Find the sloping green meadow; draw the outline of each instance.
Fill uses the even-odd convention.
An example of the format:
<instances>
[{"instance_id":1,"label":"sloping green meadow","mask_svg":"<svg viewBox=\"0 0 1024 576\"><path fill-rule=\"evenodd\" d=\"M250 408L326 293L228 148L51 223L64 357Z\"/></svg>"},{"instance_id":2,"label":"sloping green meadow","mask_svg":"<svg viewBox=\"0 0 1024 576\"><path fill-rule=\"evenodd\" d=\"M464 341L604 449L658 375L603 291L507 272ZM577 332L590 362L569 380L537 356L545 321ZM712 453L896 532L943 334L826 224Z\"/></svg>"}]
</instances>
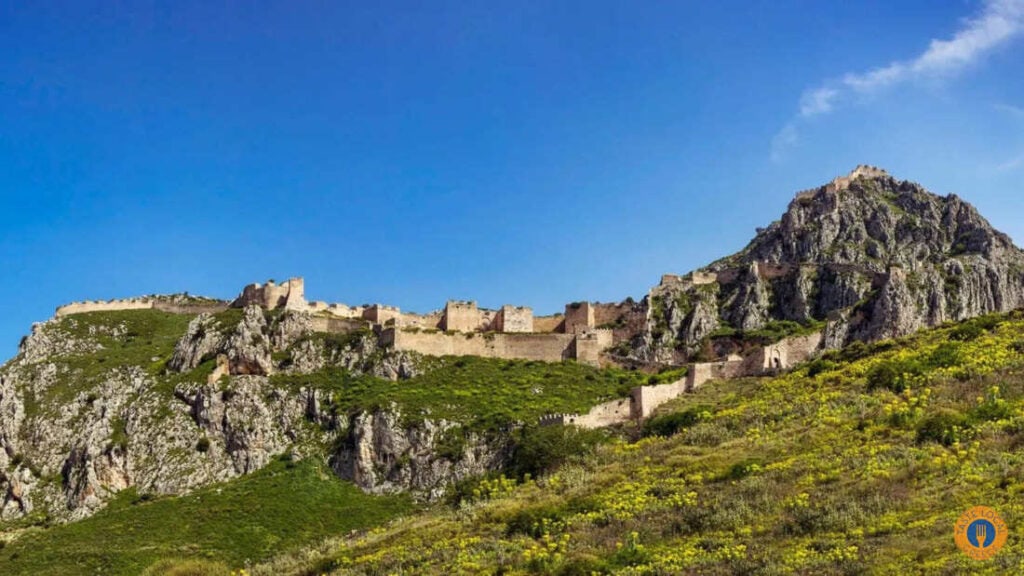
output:
<instances>
[{"instance_id":1,"label":"sloping green meadow","mask_svg":"<svg viewBox=\"0 0 1024 576\"><path fill-rule=\"evenodd\" d=\"M777 378L713 383L666 406L645 429L650 435L637 441L617 440L545 477L518 482L499 478L482 481L458 509L432 512L353 539L338 539L335 550L311 560L283 557L255 573L654 574L1024 574L1024 347L1024 315L983 318L901 340L847 348ZM954 544L953 523L964 511L979 504L997 509L1010 528L1008 543L992 560L976 561L961 553Z\"/></svg>"},{"instance_id":2,"label":"sloping green meadow","mask_svg":"<svg viewBox=\"0 0 1024 576\"><path fill-rule=\"evenodd\" d=\"M324 466L311 460L292 462L281 459L255 473L221 484L213 485L184 496L153 499L140 498L132 489L121 493L107 507L90 518L60 526L29 531L0 550L0 574L66 576L80 574L136 575L160 559L210 559L235 569L312 543L325 537L380 525L391 519L414 510L410 498L394 496L382 497L367 495L350 483L339 480Z\"/></svg>"}]
</instances>

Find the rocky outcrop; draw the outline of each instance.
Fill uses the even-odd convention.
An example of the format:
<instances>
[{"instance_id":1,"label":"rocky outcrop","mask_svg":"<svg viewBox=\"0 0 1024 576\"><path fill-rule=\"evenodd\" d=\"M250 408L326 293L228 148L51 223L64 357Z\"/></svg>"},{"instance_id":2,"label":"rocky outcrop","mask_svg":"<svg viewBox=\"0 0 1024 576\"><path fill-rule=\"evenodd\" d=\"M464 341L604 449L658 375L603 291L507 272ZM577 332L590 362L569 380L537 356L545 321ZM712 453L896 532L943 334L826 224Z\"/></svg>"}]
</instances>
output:
<instances>
[{"instance_id":1,"label":"rocky outcrop","mask_svg":"<svg viewBox=\"0 0 1024 576\"><path fill-rule=\"evenodd\" d=\"M774 321L826 322L826 344L835 347L855 341L896 337L950 320L960 320L991 312L1003 312L1024 306L1024 253L1004 234L997 231L970 205L954 195L940 197L911 182L897 180L877 168L859 167L854 173L819 188L798 194L780 220L761 230L743 251L714 263L689 280L665 284L653 289L647 301L649 321L634 350L635 357L649 362L683 361L701 347L710 326L738 331L756 331ZM717 293L713 302L705 297L709 292ZM705 305L699 314L694 301Z\"/></svg>"},{"instance_id":2,"label":"rocky outcrop","mask_svg":"<svg viewBox=\"0 0 1024 576\"><path fill-rule=\"evenodd\" d=\"M272 352L268 326L264 316L263 309L256 305L251 305L244 308L242 320L237 326L232 334L227 338L224 352L229 360L229 369L231 374L253 375L270 375L274 370L271 357Z\"/></svg>"},{"instance_id":3,"label":"rocky outcrop","mask_svg":"<svg viewBox=\"0 0 1024 576\"><path fill-rule=\"evenodd\" d=\"M347 432L332 458L331 465L340 477L349 479L367 491L379 494L411 490L420 495L433 499L442 496L451 484L465 478L500 469L507 459L509 450L508 442L497 438L486 439L476 434L466 432L456 424L443 421L426 420L413 425L402 423L401 414L394 408L371 413L360 413L351 417Z\"/></svg>"},{"instance_id":4,"label":"rocky outcrop","mask_svg":"<svg viewBox=\"0 0 1024 576\"><path fill-rule=\"evenodd\" d=\"M104 346L119 350L137 338L122 324L71 317L39 324L22 343L18 356L0 369L0 522L41 510L58 520L76 520L98 511L118 492L132 486L141 493L177 494L260 469L277 456L328 458L324 446L341 446L351 436L349 426L385 417L347 412L336 405L331 391L308 385L279 387L269 375L284 371L307 373L329 366L396 379L414 376L422 369L418 355L379 348L371 334L329 335L312 333L307 314L291 311L269 314L250 305L234 327L206 313L195 316L179 338L163 372L158 357L144 356L141 366L103 366ZM497 464L483 444L468 443L466 452L446 459L434 455L438 431L458 428L454 423L424 423L422 435L409 428L386 432L378 423L372 448L363 447L353 463L373 462L374 474L359 474L359 484L369 490L410 490L427 498L438 496L450 480ZM231 368L226 378L211 378L196 368L217 356ZM386 454L401 454L405 472L380 467ZM95 362L83 364L78 359L95 353Z\"/></svg>"},{"instance_id":5,"label":"rocky outcrop","mask_svg":"<svg viewBox=\"0 0 1024 576\"><path fill-rule=\"evenodd\" d=\"M190 322L187 330L176 345L173 356L167 365L169 369L179 372L184 372L194 369L205 360L214 357L221 349L225 340L224 336L220 331L219 323L209 314L204 313L199 315Z\"/></svg>"}]
</instances>

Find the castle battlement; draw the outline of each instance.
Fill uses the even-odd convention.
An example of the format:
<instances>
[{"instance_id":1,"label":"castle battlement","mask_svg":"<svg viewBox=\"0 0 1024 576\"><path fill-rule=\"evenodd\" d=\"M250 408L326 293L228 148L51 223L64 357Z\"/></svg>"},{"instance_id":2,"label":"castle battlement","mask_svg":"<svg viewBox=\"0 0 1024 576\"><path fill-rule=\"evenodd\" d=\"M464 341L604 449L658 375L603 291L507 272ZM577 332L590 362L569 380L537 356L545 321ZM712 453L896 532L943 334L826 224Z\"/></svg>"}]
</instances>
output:
<instances>
[{"instance_id":1,"label":"castle battlement","mask_svg":"<svg viewBox=\"0 0 1024 576\"><path fill-rule=\"evenodd\" d=\"M150 309L154 308L154 299L147 297L139 297L135 298L118 299L103 301L82 301L74 302L58 307L55 312L56 317L61 317L76 314L95 312L130 310Z\"/></svg>"}]
</instances>

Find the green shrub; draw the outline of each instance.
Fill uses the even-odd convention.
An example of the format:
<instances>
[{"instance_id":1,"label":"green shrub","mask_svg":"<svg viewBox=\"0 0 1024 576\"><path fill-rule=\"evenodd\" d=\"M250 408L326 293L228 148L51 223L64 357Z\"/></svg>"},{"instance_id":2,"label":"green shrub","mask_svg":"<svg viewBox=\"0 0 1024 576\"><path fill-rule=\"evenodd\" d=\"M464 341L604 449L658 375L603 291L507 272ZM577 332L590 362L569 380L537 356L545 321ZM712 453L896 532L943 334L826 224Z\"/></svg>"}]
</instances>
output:
<instances>
[{"instance_id":1,"label":"green shrub","mask_svg":"<svg viewBox=\"0 0 1024 576\"><path fill-rule=\"evenodd\" d=\"M951 340L966 341L970 341L976 339L988 331L992 331L1002 323L1002 319L999 316L993 315L982 316L966 321L951 331L950 336Z\"/></svg>"},{"instance_id":2,"label":"green shrub","mask_svg":"<svg viewBox=\"0 0 1024 576\"><path fill-rule=\"evenodd\" d=\"M645 421L643 428L643 435L667 437L675 434L684 429L688 428L701 421L710 419L712 408L706 405L699 406L691 407L681 412L677 412L656 416Z\"/></svg>"},{"instance_id":3,"label":"green shrub","mask_svg":"<svg viewBox=\"0 0 1024 576\"><path fill-rule=\"evenodd\" d=\"M982 403L977 406L970 414L970 420L974 422L1009 420L1013 414L1013 408L1011 404L1000 397L1000 387L993 387L988 390Z\"/></svg>"},{"instance_id":4,"label":"green shrub","mask_svg":"<svg viewBox=\"0 0 1024 576\"><path fill-rule=\"evenodd\" d=\"M948 342L941 344L929 357L928 362L931 368L947 368L957 366L963 363L962 353L960 344L955 342Z\"/></svg>"},{"instance_id":5,"label":"green shrub","mask_svg":"<svg viewBox=\"0 0 1024 576\"><path fill-rule=\"evenodd\" d=\"M516 433L511 461L511 472L519 476L531 475L535 477L553 470L572 459L577 459L592 453L595 447L607 438L604 432L596 430L586 430L571 426L524 427Z\"/></svg>"},{"instance_id":6,"label":"green shrub","mask_svg":"<svg viewBox=\"0 0 1024 576\"><path fill-rule=\"evenodd\" d=\"M210 445L210 440L206 436L202 436L197 442L195 447L197 451L201 453L205 453L209 451Z\"/></svg>"},{"instance_id":7,"label":"green shrub","mask_svg":"<svg viewBox=\"0 0 1024 576\"><path fill-rule=\"evenodd\" d=\"M560 521L569 512L553 504L545 504L521 509L515 512L506 522L506 534L510 536L518 534L523 534L537 539L542 536L546 526Z\"/></svg>"},{"instance_id":8,"label":"green shrub","mask_svg":"<svg viewBox=\"0 0 1024 576\"><path fill-rule=\"evenodd\" d=\"M949 409L942 409L934 414L929 416L922 422L917 431L917 441L921 443L926 442L935 442L948 446L960 441L963 435L969 428L968 420L963 414Z\"/></svg>"},{"instance_id":9,"label":"green shrub","mask_svg":"<svg viewBox=\"0 0 1024 576\"><path fill-rule=\"evenodd\" d=\"M834 370L839 366L836 362L822 358L818 358L808 364L808 376L813 377L825 372L828 372Z\"/></svg>"},{"instance_id":10,"label":"green shrub","mask_svg":"<svg viewBox=\"0 0 1024 576\"><path fill-rule=\"evenodd\" d=\"M924 368L915 360L897 360L893 359L881 362L869 370L867 376L868 390L886 389L896 393L901 393L909 387L909 382L916 376L924 374Z\"/></svg>"}]
</instances>

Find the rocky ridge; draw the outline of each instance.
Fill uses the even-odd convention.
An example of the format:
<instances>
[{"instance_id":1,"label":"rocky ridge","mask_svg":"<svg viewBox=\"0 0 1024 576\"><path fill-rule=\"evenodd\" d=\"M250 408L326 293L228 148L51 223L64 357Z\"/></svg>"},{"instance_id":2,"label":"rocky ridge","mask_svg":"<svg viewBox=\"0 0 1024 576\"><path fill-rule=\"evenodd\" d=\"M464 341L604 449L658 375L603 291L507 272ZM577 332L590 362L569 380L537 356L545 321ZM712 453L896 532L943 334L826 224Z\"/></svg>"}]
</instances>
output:
<instances>
[{"instance_id":1,"label":"rocky ridge","mask_svg":"<svg viewBox=\"0 0 1024 576\"><path fill-rule=\"evenodd\" d=\"M438 498L452 481L495 468L502 459L504 443L468 434L457 452L438 456L437 443L458 424L441 420L406 423L396 406L349 414L336 408L330 395L312 386L295 389L275 385L270 376L275 373L309 373L329 366L391 379L414 377L420 370L420 358L412 353L380 349L371 334L354 334L340 345L319 339L310 331L307 314L288 311L272 316L257 306L247 306L235 320L202 313L189 320L163 362L159 356L141 358L139 364L96 370L107 354L152 336L137 334L139 313L88 321L72 316L39 323L22 343L17 356L0 369L0 522L36 514L59 520L75 520L92 514L122 489L133 487L141 493L176 494L257 470L277 455L329 457L337 474L376 494L410 490L425 498ZM209 378L217 357L227 360L228 376Z\"/></svg>"},{"instance_id":2,"label":"rocky ridge","mask_svg":"<svg viewBox=\"0 0 1024 576\"><path fill-rule=\"evenodd\" d=\"M646 301L648 324L633 340L633 358L655 362L679 362L696 354L712 335L757 331L777 322L789 321L808 326L821 325L827 347L840 347L854 341L867 341L904 336L922 328L994 312L1004 312L1024 306L1024 253L1004 234L994 229L971 205L954 195L940 197L911 182L897 179L877 168L861 166L845 177L797 195L781 218L758 233L745 249L684 277L673 277L652 290Z\"/></svg>"}]
</instances>

